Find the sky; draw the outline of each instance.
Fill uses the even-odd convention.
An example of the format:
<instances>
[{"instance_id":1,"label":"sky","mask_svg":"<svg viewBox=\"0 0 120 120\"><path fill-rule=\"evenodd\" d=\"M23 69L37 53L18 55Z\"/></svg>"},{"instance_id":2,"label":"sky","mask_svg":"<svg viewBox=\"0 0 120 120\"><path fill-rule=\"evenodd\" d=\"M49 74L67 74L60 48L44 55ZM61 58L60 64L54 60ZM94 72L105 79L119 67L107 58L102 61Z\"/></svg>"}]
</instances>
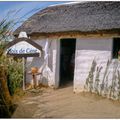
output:
<instances>
[{"instance_id":1,"label":"sky","mask_svg":"<svg viewBox=\"0 0 120 120\"><path fill-rule=\"evenodd\" d=\"M5 1L0 1L0 20L1 20L6 17L10 19L11 19L22 18L20 17L24 18L23 22L24 21L35 13L42 9L46 8L47 6L59 4L65 3L70 1L67 0L65 1L27 1L29 2L25 1L11 1L13 2L9 1L9 2L7 1L3 2ZM15 29L21 25L22 23L20 25L20 23L16 25ZM20 11L16 13L18 14L15 14L15 11Z\"/></svg>"}]
</instances>

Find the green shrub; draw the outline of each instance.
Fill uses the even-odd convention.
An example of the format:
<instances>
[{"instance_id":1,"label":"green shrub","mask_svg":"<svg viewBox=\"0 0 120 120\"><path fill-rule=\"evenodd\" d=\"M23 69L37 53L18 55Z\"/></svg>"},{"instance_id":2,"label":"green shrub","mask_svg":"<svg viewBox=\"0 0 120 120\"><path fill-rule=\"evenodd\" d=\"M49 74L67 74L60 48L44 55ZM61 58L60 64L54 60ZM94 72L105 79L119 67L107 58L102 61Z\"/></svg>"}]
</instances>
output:
<instances>
[{"instance_id":1,"label":"green shrub","mask_svg":"<svg viewBox=\"0 0 120 120\"><path fill-rule=\"evenodd\" d=\"M22 62L22 61L23 60L12 57L4 55L5 47L7 43L6 42L2 42L0 45L0 65L4 66L5 69L6 67L7 73L7 82L9 90L11 95L13 95L17 89L21 87L21 85L23 78Z\"/></svg>"},{"instance_id":2,"label":"green shrub","mask_svg":"<svg viewBox=\"0 0 120 120\"><path fill-rule=\"evenodd\" d=\"M21 60L16 60L18 61L12 60L11 60L8 66L8 77L7 75L8 80L7 78L9 90L11 95L13 95L18 88L21 88L23 76L22 64Z\"/></svg>"}]
</instances>

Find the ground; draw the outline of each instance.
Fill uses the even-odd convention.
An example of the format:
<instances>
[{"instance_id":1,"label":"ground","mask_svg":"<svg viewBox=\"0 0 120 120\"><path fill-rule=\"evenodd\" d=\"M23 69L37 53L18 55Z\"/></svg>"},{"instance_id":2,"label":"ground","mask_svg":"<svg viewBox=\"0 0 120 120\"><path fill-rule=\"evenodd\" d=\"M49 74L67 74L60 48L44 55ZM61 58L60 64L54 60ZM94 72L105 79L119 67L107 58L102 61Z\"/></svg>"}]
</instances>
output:
<instances>
[{"instance_id":1,"label":"ground","mask_svg":"<svg viewBox=\"0 0 120 120\"><path fill-rule=\"evenodd\" d=\"M41 89L28 91L29 93L29 95L25 96L22 100L18 102L18 106L12 117L13 118L120 118L120 101L113 101L94 94L88 93L83 93L77 94L73 93L73 89L72 86L69 86L55 90L48 88L43 88Z\"/></svg>"}]
</instances>

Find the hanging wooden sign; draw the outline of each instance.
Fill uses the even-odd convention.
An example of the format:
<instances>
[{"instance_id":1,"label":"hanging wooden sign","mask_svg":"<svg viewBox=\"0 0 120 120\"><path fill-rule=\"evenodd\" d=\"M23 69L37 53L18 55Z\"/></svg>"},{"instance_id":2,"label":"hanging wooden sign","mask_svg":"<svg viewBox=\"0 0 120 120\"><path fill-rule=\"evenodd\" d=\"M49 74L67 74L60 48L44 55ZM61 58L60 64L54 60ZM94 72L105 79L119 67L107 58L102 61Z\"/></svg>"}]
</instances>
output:
<instances>
[{"instance_id":1,"label":"hanging wooden sign","mask_svg":"<svg viewBox=\"0 0 120 120\"><path fill-rule=\"evenodd\" d=\"M12 55L18 57L37 57L41 56L42 48L42 47L30 39L26 38L18 38L12 41L13 42L8 43L6 52L7 52L8 55Z\"/></svg>"}]
</instances>

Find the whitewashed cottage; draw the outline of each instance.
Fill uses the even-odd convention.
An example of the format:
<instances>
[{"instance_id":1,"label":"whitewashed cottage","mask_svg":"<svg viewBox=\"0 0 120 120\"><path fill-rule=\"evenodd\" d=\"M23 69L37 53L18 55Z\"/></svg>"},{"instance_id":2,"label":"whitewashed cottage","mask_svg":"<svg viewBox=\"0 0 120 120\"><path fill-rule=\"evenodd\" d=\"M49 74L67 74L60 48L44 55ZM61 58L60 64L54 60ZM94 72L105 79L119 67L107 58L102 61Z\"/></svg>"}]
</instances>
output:
<instances>
[{"instance_id":1,"label":"whitewashed cottage","mask_svg":"<svg viewBox=\"0 0 120 120\"><path fill-rule=\"evenodd\" d=\"M42 76L37 77L38 81L43 84L54 88L58 88L64 86L70 82L73 87L73 91L76 92L89 91L97 93L105 96L114 98L118 99L120 94L119 85L120 85L119 68L118 52L120 48L120 2L106 1L96 1L92 2L88 1L90 2L85 2L69 4L63 4L54 6L50 6L42 10L35 14L22 24L19 28L15 30L14 35L17 37L20 32L23 31L27 32L28 36L37 43L42 46L42 49L46 51L46 55L48 55L45 60L45 56L40 57L28 58L27 67L29 71L32 66L38 67L40 70L42 67ZM26 74L28 83L31 79L31 75Z\"/></svg>"}]
</instances>

